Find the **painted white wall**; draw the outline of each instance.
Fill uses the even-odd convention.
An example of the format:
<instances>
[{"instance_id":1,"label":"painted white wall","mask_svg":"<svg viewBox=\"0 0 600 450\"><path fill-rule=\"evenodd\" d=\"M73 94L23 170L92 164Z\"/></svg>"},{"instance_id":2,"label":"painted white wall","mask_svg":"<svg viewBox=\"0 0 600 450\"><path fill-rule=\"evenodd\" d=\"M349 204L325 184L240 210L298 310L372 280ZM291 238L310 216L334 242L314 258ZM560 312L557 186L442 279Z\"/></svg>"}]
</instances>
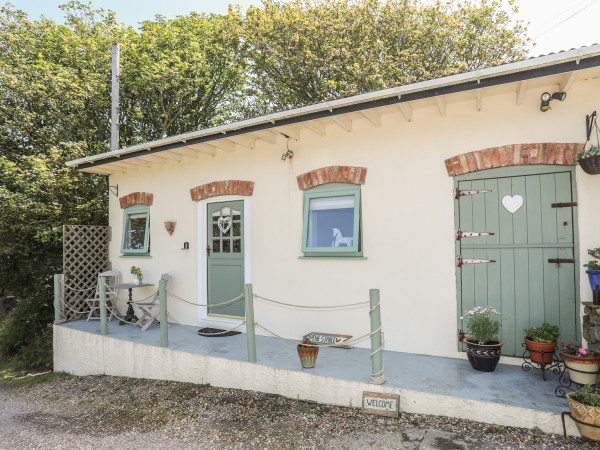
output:
<instances>
[{"instance_id":1,"label":"painted white wall","mask_svg":"<svg viewBox=\"0 0 600 450\"><path fill-rule=\"evenodd\" d=\"M508 144L538 142L585 142L585 116L597 108L600 86L597 79L580 77L572 86L565 102L553 102L551 111L542 114L539 109L539 94L558 90L557 85L531 87L522 105L517 105L515 92L484 97L482 112L476 110L474 93L470 99L447 105L447 117L441 117L432 99L431 107L415 110L413 121L408 123L397 108L382 116L382 126L376 128L366 119L354 120L352 133L334 125L328 126L325 138L303 129L300 142L291 141L294 159L282 162L280 158L287 145L283 138L275 145L259 142L254 150L238 147L237 152L220 152L214 157L199 154L198 159L189 159L111 176L110 185L119 184L119 196L138 191L154 193L154 203L151 210L151 259L120 257L123 214L116 197L110 196L110 223L114 230L110 253L113 266L127 279L130 265L141 266L147 281L158 281L161 273L168 272L173 276L168 289L184 298L198 302L198 259L206 254L198 241L197 203L191 200L189 189L209 182L233 179L255 181L254 195L249 198L251 251L252 283L256 294L287 302L306 305L351 303L368 299L369 288L380 288L385 349L460 358L456 348L456 288L455 279L453 181L447 174L443 160L461 153ZM296 175L332 164L368 167L368 174L362 192L363 250L367 260L300 260L301 248L303 192L298 189ZM313 330L360 336L370 331L367 308L328 312L298 311L256 301L255 320L282 336L296 339ZM577 168L581 261L585 264L587 248L600 246L596 231L600 213L594 194L600 191L600 177L590 177ZM179 322L199 326L197 308L170 298L168 310ZM592 298L582 267L581 288L582 301ZM168 219L178 222L173 236L168 235L162 223ZM134 293L138 297L150 295L150 288ZM190 242L190 250L181 250L185 241Z\"/></svg>"}]
</instances>

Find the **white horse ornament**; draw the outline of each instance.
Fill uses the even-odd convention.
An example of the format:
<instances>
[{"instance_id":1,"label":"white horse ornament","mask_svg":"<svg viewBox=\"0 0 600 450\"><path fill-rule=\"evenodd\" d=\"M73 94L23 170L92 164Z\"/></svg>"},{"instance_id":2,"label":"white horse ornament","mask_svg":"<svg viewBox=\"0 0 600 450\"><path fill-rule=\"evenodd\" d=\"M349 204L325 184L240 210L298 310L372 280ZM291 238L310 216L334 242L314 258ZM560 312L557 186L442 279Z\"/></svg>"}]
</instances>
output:
<instances>
[{"instance_id":1,"label":"white horse ornament","mask_svg":"<svg viewBox=\"0 0 600 450\"><path fill-rule=\"evenodd\" d=\"M353 238L351 237L343 237L341 232L340 229L336 228L332 228L333 232L333 236L334 240L332 244L333 247L339 247L341 246L352 247L353 243Z\"/></svg>"}]
</instances>

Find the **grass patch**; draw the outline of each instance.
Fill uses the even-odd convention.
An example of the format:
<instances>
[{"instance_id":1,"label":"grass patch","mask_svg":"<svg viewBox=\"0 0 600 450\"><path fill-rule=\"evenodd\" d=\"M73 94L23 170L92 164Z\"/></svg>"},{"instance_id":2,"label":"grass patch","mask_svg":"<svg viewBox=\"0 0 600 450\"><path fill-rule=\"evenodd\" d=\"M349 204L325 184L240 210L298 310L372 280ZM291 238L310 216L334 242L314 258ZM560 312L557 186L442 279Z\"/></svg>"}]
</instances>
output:
<instances>
[{"instance_id":1,"label":"grass patch","mask_svg":"<svg viewBox=\"0 0 600 450\"><path fill-rule=\"evenodd\" d=\"M49 382L57 378L68 377L69 375L63 372L55 372L41 369L31 371L20 369L17 366L14 362L5 360L0 362L0 386L9 386L13 387L34 385L35 384Z\"/></svg>"}]
</instances>

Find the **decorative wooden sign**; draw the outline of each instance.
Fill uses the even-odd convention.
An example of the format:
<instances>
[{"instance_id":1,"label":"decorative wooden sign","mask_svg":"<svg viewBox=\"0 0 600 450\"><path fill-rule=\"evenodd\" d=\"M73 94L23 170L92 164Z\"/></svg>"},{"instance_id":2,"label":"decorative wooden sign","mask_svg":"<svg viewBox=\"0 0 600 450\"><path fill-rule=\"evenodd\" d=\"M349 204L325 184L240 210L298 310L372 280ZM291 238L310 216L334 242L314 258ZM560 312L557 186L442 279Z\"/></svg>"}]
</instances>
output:
<instances>
[{"instance_id":1,"label":"decorative wooden sign","mask_svg":"<svg viewBox=\"0 0 600 450\"><path fill-rule=\"evenodd\" d=\"M370 392L363 391L363 397L362 408L365 413L385 416L390 417L398 418L399 412L400 397L396 394L389 394Z\"/></svg>"},{"instance_id":2,"label":"decorative wooden sign","mask_svg":"<svg viewBox=\"0 0 600 450\"><path fill-rule=\"evenodd\" d=\"M311 332L302 337L306 338L311 336L311 340L316 344L334 344L339 345L339 349L340 348L344 348L349 349L350 347L346 345L340 345L352 337L351 335L343 335L326 333L318 332Z\"/></svg>"}]
</instances>

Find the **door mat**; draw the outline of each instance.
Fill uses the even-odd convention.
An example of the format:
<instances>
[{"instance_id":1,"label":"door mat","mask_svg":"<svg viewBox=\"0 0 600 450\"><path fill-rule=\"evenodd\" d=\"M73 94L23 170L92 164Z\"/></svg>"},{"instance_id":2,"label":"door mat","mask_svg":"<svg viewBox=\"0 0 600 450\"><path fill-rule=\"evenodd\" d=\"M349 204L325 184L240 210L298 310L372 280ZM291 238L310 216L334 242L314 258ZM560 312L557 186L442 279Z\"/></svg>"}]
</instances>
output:
<instances>
[{"instance_id":1,"label":"door mat","mask_svg":"<svg viewBox=\"0 0 600 450\"><path fill-rule=\"evenodd\" d=\"M224 332L226 331L222 329L212 328L203 328L199 330L198 329L198 334L208 337L224 337L237 335L242 333L238 331L230 331Z\"/></svg>"}]
</instances>

